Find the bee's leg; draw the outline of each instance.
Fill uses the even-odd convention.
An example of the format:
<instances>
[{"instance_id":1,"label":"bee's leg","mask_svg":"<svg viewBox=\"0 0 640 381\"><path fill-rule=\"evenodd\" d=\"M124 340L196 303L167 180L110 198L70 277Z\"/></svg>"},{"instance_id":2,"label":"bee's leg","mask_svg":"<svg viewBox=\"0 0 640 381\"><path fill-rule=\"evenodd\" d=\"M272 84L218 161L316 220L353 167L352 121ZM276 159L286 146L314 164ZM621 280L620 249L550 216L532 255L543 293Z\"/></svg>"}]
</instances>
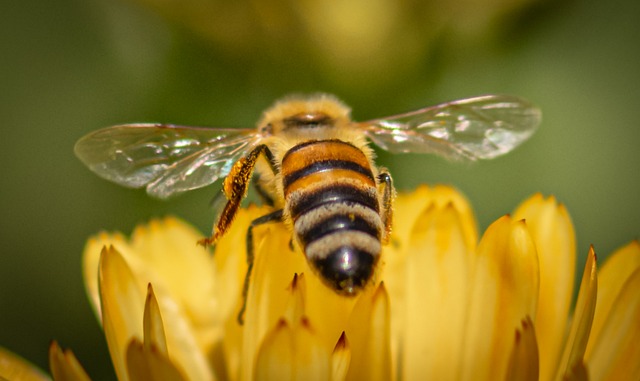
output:
<instances>
[{"instance_id":1,"label":"bee's leg","mask_svg":"<svg viewBox=\"0 0 640 381\"><path fill-rule=\"evenodd\" d=\"M258 195L264 204L273 207L275 203L273 199L266 190L265 191L258 178L258 181L254 181L254 187Z\"/></svg>"},{"instance_id":2,"label":"bee's leg","mask_svg":"<svg viewBox=\"0 0 640 381\"><path fill-rule=\"evenodd\" d=\"M264 188L263 184L259 178L254 182L254 186L258 195L264 204L272 207L276 204L271 194ZM265 158L270 166L271 171L274 175L278 173L278 169L275 161L271 151L267 149L265 152Z\"/></svg>"},{"instance_id":3,"label":"bee's leg","mask_svg":"<svg viewBox=\"0 0 640 381\"><path fill-rule=\"evenodd\" d=\"M381 241L384 243L388 242L389 236L391 232L393 212L393 200L395 196L395 190L391 176L387 170L383 168L378 175L379 189L382 195L382 211L381 216L384 227L384 233Z\"/></svg>"},{"instance_id":4,"label":"bee's leg","mask_svg":"<svg viewBox=\"0 0 640 381\"><path fill-rule=\"evenodd\" d=\"M247 155L236 162L228 175L223 182L223 191L227 201L213 229L212 235L197 242L205 247L214 244L227 230L230 226L241 204L242 199L246 196L251 177L256 163L260 156L264 155L275 171L273 156L266 145L262 144L255 148Z\"/></svg>"},{"instance_id":5,"label":"bee's leg","mask_svg":"<svg viewBox=\"0 0 640 381\"><path fill-rule=\"evenodd\" d=\"M275 222L282 222L283 210L281 209L255 219L251 222L247 231L246 240L247 270L243 286L242 295L243 300L241 309L237 317L238 322L241 326L244 321L244 315L246 308L248 293L250 282L250 278L254 263L254 253L253 232L253 228L266 223Z\"/></svg>"}]
</instances>

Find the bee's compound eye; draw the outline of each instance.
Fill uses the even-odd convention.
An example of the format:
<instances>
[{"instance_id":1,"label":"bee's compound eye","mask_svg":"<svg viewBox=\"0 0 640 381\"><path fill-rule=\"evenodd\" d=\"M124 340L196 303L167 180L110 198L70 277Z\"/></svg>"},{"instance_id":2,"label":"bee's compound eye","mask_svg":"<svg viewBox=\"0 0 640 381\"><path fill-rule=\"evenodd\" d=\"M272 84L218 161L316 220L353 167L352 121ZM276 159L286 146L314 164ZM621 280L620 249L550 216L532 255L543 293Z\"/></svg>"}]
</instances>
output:
<instances>
[{"instance_id":1,"label":"bee's compound eye","mask_svg":"<svg viewBox=\"0 0 640 381\"><path fill-rule=\"evenodd\" d=\"M376 260L372 254L350 246L342 246L329 254L326 258L313 260L313 264L321 277L326 283L338 293L346 295L354 295L368 283L372 276Z\"/></svg>"}]
</instances>

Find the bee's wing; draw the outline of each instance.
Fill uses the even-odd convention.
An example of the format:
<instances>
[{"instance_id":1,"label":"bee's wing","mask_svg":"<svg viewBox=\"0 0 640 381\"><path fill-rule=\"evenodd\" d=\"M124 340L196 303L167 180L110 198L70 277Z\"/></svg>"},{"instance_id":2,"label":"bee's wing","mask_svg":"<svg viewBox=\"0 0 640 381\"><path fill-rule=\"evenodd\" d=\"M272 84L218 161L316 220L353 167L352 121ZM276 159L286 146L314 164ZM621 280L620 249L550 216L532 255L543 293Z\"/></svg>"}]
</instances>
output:
<instances>
[{"instance_id":1,"label":"bee's wing","mask_svg":"<svg viewBox=\"0 0 640 381\"><path fill-rule=\"evenodd\" d=\"M146 186L147 193L152 196L164 199L181 192L205 186L228 174L234 162L256 145L260 138L255 129L223 129L190 127L158 124L131 124L110 127L95 131L81 138L76 144L74 150L79 159L101 177L127 187L138 188Z\"/></svg>"},{"instance_id":2,"label":"bee's wing","mask_svg":"<svg viewBox=\"0 0 640 381\"><path fill-rule=\"evenodd\" d=\"M359 123L360 127L364 129L367 135L375 144L388 151L395 153L433 153L451 160L465 160L490 159L504 154L515 148L532 134L540 123L541 115L540 110L525 100L514 96L500 95L485 95L446 103L395 116Z\"/></svg>"}]
</instances>

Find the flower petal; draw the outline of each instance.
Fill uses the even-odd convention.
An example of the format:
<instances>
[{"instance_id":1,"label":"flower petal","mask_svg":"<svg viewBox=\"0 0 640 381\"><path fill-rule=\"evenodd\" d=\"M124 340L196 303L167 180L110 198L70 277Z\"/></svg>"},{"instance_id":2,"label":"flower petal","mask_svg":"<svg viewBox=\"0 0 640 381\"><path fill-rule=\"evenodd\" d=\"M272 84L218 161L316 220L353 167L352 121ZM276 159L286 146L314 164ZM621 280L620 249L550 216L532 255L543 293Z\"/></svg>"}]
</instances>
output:
<instances>
[{"instance_id":1,"label":"flower petal","mask_svg":"<svg viewBox=\"0 0 640 381\"><path fill-rule=\"evenodd\" d=\"M164 340L166 340L166 350L174 361L180 365L190 379L209 380L214 378L204 353L199 348L189 324L182 314L183 310L168 296L154 293L150 301L145 303L146 298L138 286L140 279L136 277L125 259L114 247L104 248L100 264L100 285L104 330L112 360L119 380L127 380L127 358L129 350L134 351L132 356L136 356L137 348L130 349L131 339L144 340L150 345L154 343L160 346L153 345L153 352L159 352ZM155 359L147 359L148 355L155 358L156 354L144 354L146 361L162 361ZM166 330L161 326L163 323L170 328ZM144 327L146 313L148 326ZM158 295L158 308L155 295ZM162 318L158 315L162 310Z\"/></svg>"},{"instance_id":2,"label":"flower petal","mask_svg":"<svg viewBox=\"0 0 640 381\"><path fill-rule=\"evenodd\" d=\"M394 219L393 224L392 239L402 244L408 242L413 228L417 220L420 219L425 210L433 206L440 209L450 204L458 211L464 224L465 237L468 243L475 245L478 238L477 228L473 211L469 203L463 195L454 188L448 186L438 185L431 188L425 185L421 185L415 191L406 193L400 193L396 199L394 205Z\"/></svg>"},{"instance_id":3,"label":"flower petal","mask_svg":"<svg viewBox=\"0 0 640 381\"><path fill-rule=\"evenodd\" d=\"M531 318L527 316L522 322L522 327L515 331L515 340L509 361L506 375L504 379L509 380L535 381L539 380L539 356L535 330Z\"/></svg>"},{"instance_id":4,"label":"flower petal","mask_svg":"<svg viewBox=\"0 0 640 381\"><path fill-rule=\"evenodd\" d=\"M158 304L151 284L149 284L148 288L143 317L144 344L148 346L154 346L161 352L166 355L167 353L167 346L163 323L160 311L160 308Z\"/></svg>"},{"instance_id":5,"label":"flower petal","mask_svg":"<svg viewBox=\"0 0 640 381\"><path fill-rule=\"evenodd\" d=\"M102 311L102 319L106 338L111 357L118 379L126 381L128 377L125 358L128 345L132 337L143 338L143 312L145 296L141 293L134 275L119 251L111 246L103 249L100 261L99 286Z\"/></svg>"},{"instance_id":6,"label":"flower petal","mask_svg":"<svg viewBox=\"0 0 640 381\"><path fill-rule=\"evenodd\" d=\"M256 353L267 333L285 316L290 325L304 314L310 321L323 322L313 326L319 340L324 340L326 350L330 351L344 328L343 322L347 319L354 303L352 299L339 296L321 282L308 266L304 253L300 249L291 247L291 233L283 223L260 224L253 228L254 262L246 301L247 309L244 314L244 325L239 327L236 317L241 308L243 301L241 288L244 280L247 267L246 260L246 241L248 228L251 221L268 213L269 209L250 206L248 210L240 211L230 231L217 243L215 256L218 267L222 274L220 279L230 283L228 287L221 289L221 293L229 293L233 302L232 314L228 316L223 347L224 355L228 363L228 374L230 378L254 378L252 374ZM294 287L290 284L295 274L299 274ZM228 308L232 304L226 304L224 308Z\"/></svg>"},{"instance_id":7,"label":"flower petal","mask_svg":"<svg viewBox=\"0 0 640 381\"><path fill-rule=\"evenodd\" d=\"M146 289L148 282L152 283L159 299L163 296L169 297L183 313L203 353L208 351L215 341L222 337L222 318L219 313L216 296L216 273L210 253L202 247L196 244L201 237L200 233L192 227L173 217L168 217L161 220L153 220L147 225L138 226L132 235L131 246L136 258L124 256L141 282L142 291Z\"/></svg>"},{"instance_id":8,"label":"flower petal","mask_svg":"<svg viewBox=\"0 0 640 381\"><path fill-rule=\"evenodd\" d=\"M289 248L290 234L282 224L267 224L254 229L254 239L255 255L253 271L249 280L249 286L242 338L242 355L240 364L241 378L253 379L252 371L256 353L266 335L278 322L286 310L290 295L289 286L294 274L299 273L306 267L303 256ZM238 251L239 255L245 256L244 244ZM238 298L238 311L241 302L243 298Z\"/></svg>"},{"instance_id":9,"label":"flower petal","mask_svg":"<svg viewBox=\"0 0 640 381\"><path fill-rule=\"evenodd\" d=\"M51 343L49 350L49 362L52 375L55 381L90 381L90 379L76 358L70 350L63 351L56 341Z\"/></svg>"},{"instance_id":10,"label":"flower petal","mask_svg":"<svg viewBox=\"0 0 640 381\"><path fill-rule=\"evenodd\" d=\"M295 274L290 286L291 294L286 310L283 315L287 321L292 324L301 320L305 316L306 292L306 283L304 274L299 275Z\"/></svg>"},{"instance_id":11,"label":"flower petal","mask_svg":"<svg viewBox=\"0 0 640 381\"><path fill-rule=\"evenodd\" d=\"M44 374L41 370L19 356L1 347L0 348L0 379L5 380L41 381L48 381L51 379Z\"/></svg>"},{"instance_id":12,"label":"flower petal","mask_svg":"<svg viewBox=\"0 0 640 381\"><path fill-rule=\"evenodd\" d=\"M284 320L280 321L266 337L259 351L256 363L256 370L255 379L262 380L327 380L331 375L330 355L311 327L308 320L303 319L292 327Z\"/></svg>"},{"instance_id":13,"label":"flower petal","mask_svg":"<svg viewBox=\"0 0 640 381\"><path fill-rule=\"evenodd\" d=\"M99 266L102 250L105 247L113 246L118 247L118 251L129 251L129 245L123 235L118 233L112 234L102 232L94 236L89 238L83 250L83 262L82 264L85 287L91 303L100 323L102 323L102 316L98 275L99 277Z\"/></svg>"},{"instance_id":14,"label":"flower petal","mask_svg":"<svg viewBox=\"0 0 640 381\"><path fill-rule=\"evenodd\" d=\"M587 354L593 349L593 345L599 338L604 325L610 315L611 310L620 293L632 274L640 268L640 241L632 241L631 243L619 249L608 258L598 273L598 288L596 308L589 343L587 350Z\"/></svg>"},{"instance_id":15,"label":"flower petal","mask_svg":"<svg viewBox=\"0 0 640 381\"><path fill-rule=\"evenodd\" d=\"M354 308L347 327L346 333L351 345L351 359L347 380L390 380L392 376L390 344L390 322L389 297L383 284L380 284L373 292L369 291L362 295Z\"/></svg>"},{"instance_id":16,"label":"flower petal","mask_svg":"<svg viewBox=\"0 0 640 381\"><path fill-rule=\"evenodd\" d=\"M538 261L535 246L523 220L513 222L509 216L505 216L493 223L486 231L477 249L477 259L471 287L471 295L463 357L462 378L478 380L501 378L506 374L507 366L513 343L511 338L514 330L520 326L522 316L535 316L538 294L539 276Z\"/></svg>"},{"instance_id":17,"label":"flower petal","mask_svg":"<svg viewBox=\"0 0 640 381\"><path fill-rule=\"evenodd\" d=\"M476 244L466 243L463 218L452 203L440 206L434 204L422 214L413 227L407 251L413 254L407 255L404 276L405 297L404 306L406 313L395 317L404 333L401 368L404 379L455 379L459 377L462 347L464 343L464 331L469 300L471 261Z\"/></svg>"},{"instance_id":18,"label":"flower petal","mask_svg":"<svg viewBox=\"0 0 640 381\"><path fill-rule=\"evenodd\" d=\"M551 379L554 375L565 337L566 323L571 305L573 293L576 259L576 248L574 228L570 218L564 206L558 204L553 196L546 199L539 193L531 197L518 207L514 214L514 220L525 219L532 236L536 245L540 266L540 293L537 313L534 318L540 351L540 373L541 379Z\"/></svg>"},{"instance_id":19,"label":"flower petal","mask_svg":"<svg viewBox=\"0 0 640 381\"><path fill-rule=\"evenodd\" d=\"M453 188L445 186L436 186L432 188L420 185L414 192L400 193L395 200L393 228L389 244L383 247L381 262L381 277L390 296L392 353L401 353L417 358L417 352L408 352L400 346L410 345L403 338L406 333L407 319L415 319L426 304L421 295L423 288L433 284L428 275L451 268L456 263L458 256L447 260L445 256L437 256L443 260L440 267L434 265L439 262L429 256L434 247L426 243L436 235L424 237L424 229L427 225L436 223L438 219L447 220L444 218L431 216L454 213L456 224L452 229L451 237L458 235L453 242L457 245L465 245L473 250L477 240L477 228L471 207L465 198ZM429 331L428 325L416 320L414 328L421 331L412 331L411 335L422 332L416 336L422 337ZM450 278L449 272L441 278ZM430 342L430 338L420 346ZM454 273L453 278L457 279L458 275ZM448 237L441 240L446 243ZM396 364L404 369L403 364ZM444 213L445 208L451 212ZM409 277L409 272L415 276ZM454 272L460 270L455 267ZM419 284L412 284L415 280ZM430 295L437 295L434 291ZM419 235L414 237L417 231ZM407 298L412 298L410 302Z\"/></svg>"},{"instance_id":20,"label":"flower petal","mask_svg":"<svg viewBox=\"0 0 640 381\"><path fill-rule=\"evenodd\" d=\"M349 368L351 360L351 350L349 342L346 338L346 334L343 332L335 346L333 351L331 360L332 370L332 374L331 381L340 381L345 379L347 375Z\"/></svg>"},{"instance_id":21,"label":"flower petal","mask_svg":"<svg viewBox=\"0 0 640 381\"><path fill-rule=\"evenodd\" d=\"M596 304L597 292L597 265L596 256L592 246L587 258L574 313L569 334L559 366L556 379L560 379L569 376L579 364L583 363L583 358L589 337L593 319Z\"/></svg>"},{"instance_id":22,"label":"flower petal","mask_svg":"<svg viewBox=\"0 0 640 381\"><path fill-rule=\"evenodd\" d=\"M97 273L101 247L115 246L135 276L140 292L144 293L149 282L153 283L157 291L164 295L169 295L185 313L193 330L197 332L196 336L202 351L207 351L214 342L221 337L221 322L217 308L215 290L215 273L210 253L195 244L202 235L193 228L174 217L167 217L136 228L130 241L120 234L101 233L89 239L85 247L83 258L83 269L87 291L97 313L101 317Z\"/></svg>"},{"instance_id":23,"label":"flower petal","mask_svg":"<svg viewBox=\"0 0 640 381\"><path fill-rule=\"evenodd\" d=\"M156 296L153 287L149 283L143 317L143 326L145 351L149 351L152 346L154 351L158 351L162 356L169 357L175 368L182 369L187 379L200 380L211 380L215 378L208 361L207 353L202 351L197 342L194 331L184 310L179 307L172 298L165 295Z\"/></svg>"},{"instance_id":24,"label":"flower petal","mask_svg":"<svg viewBox=\"0 0 640 381\"><path fill-rule=\"evenodd\" d=\"M595 337L590 338L586 360L587 365L591 379L602 380L636 380L640 379L640 331L640 268L637 268L628 278L621 288L613 304L608 311L605 321ZM598 306L596 306L596 316L598 313Z\"/></svg>"},{"instance_id":25,"label":"flower petal","mask_svg":"<svg viewBox=\"0 0 640 381\"><path fill-rule=\"evenodd\" d=\"M129 344L127 348L126 357L128 375L131 380L177 381L188 380L163 352L158 349L155 345L149 345L141 343L138 339L133 339Z\"/></svg>"},{"instance_id":26,"label":"flower petal","mask_svg":"<svg viewBox=\"0 0 640 381\"><path fill-rule=\"evenodd\" d=\"M212 349L214 359L224 359L224 361L215 361L214 366L219 374L226 374L228 379L240 379L241 370L250 378L251 371L246 370L253 368L253 358L244 350L245 346L244 336L247 329L247 314L245 310L245 325L241 326L238 322L237 318L243 303L242 290L247 270L247 261L246 248L247 230L251 221L270 212L266 207L260 208L252 204L247 208L240 209L228 232L216 243L213 257L215 265L219 287L216 287L216 298L219 302L219 314L224 321L224 330L225 334L221 345ZM254 337L251 344L255 346L249 349L255 354L259 343L258 338ZM250 281L255 282L257 272L254 265L254 270ZM259 242L254 236L254 247L260 249ZM256 233L261 237L262 228L257 228ZM265 229L274 225L265 225Z\"/></svg>"}]
</instances>

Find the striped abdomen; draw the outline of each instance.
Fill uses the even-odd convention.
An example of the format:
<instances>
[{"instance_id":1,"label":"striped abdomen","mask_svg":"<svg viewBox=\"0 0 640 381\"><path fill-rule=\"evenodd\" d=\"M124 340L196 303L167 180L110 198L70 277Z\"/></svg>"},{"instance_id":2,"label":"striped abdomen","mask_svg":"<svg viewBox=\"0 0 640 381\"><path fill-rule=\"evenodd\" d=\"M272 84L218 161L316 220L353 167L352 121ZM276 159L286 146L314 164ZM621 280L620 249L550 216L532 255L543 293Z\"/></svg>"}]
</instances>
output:
<instances>
[{"instance_id":1,"label":"striped abdomen","mask_svg":"<svg viewBox=\"0 0 640 381\"><path fill-rule=\"evenodd\" d=\"M294 147L285 154L281 168L286 212L291 216L297 241L302 246L310 264L328 284L338 292L351 295L366 285L371 278L381 250L380 240L383 229L376 181L366 156L361 150L350 144L339 140L321 140L307 142Z\"/></svg>"}]
</instances>

